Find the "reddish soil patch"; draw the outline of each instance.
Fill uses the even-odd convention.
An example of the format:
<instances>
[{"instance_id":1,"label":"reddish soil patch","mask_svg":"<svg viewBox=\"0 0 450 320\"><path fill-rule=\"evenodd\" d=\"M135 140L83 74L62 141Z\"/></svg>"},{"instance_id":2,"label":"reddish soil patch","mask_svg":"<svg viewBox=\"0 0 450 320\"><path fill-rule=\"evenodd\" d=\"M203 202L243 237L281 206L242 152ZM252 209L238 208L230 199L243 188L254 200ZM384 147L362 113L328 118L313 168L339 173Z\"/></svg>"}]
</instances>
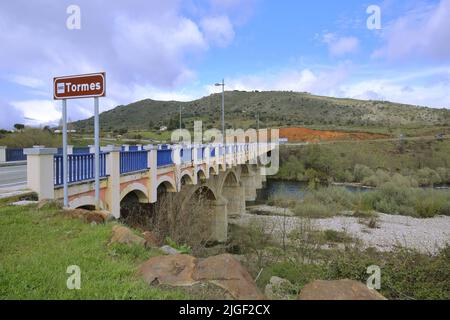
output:
<instances>
[{"instance_id":1,"label":"reddish soil patch","mask_svg":"<svg viewBox=\"0 0 450 320\"><path fill-rule=\"evenodd\" d=\"M305 128L280 128L280 138L287 138L289 142L316 142L334 140L357 140L380 139L387 138L388 136L380 134L374 134L362 132L355 132L333 131L329 131L317 130Z\"/></svg>"}]
</instances>

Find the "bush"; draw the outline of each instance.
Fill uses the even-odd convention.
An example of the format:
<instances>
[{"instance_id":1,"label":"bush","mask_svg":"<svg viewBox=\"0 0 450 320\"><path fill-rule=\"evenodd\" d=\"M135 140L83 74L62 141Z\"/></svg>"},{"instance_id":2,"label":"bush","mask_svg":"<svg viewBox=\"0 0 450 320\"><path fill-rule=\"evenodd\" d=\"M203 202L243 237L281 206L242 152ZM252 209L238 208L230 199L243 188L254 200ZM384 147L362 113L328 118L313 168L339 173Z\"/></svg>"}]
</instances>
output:
<instances>
[{"instance_id":1,"label":"bush","mask_svg":"<svg viewBox=\"0 0 450 320\"><path fill-rule=\"evenodd\" d=\"M354 180L357 182L361 182L365 180L363 179L369 178L369 177L374 175L374 171L365 165L357 164L354 168Z\"/></svg>"}]
</instances>

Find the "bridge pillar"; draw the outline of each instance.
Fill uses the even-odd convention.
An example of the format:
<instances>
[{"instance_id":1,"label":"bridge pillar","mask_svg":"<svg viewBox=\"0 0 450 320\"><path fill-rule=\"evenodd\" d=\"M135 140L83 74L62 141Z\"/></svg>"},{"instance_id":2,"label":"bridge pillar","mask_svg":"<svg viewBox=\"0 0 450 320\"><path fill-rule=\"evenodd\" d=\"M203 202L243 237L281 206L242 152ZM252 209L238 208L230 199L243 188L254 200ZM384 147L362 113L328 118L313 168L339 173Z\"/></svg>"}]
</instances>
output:
<instances>
[{"instance_id":1,"label":"bridge pillar","mask_svg":"<svg viewBox=\"0 0 450 320\"><path fill-rule=\"evenodd\" d=\"M227 242L228 221L227 208L227 202L228 202L225 198L221 197L216 200L212 202L211 206L212 212L212 232L211 239L214 241L223 242Z\"/></svg>"},{"instance_id":2,"label":"bridge pillar","mask_svg":"<svg viewBox=\"0 0 450 320\"><path fill-rule=\"evenodd\" d=\"M237 217L245 212L245 188L240 184L237 186L224 186L222 192L222 196L228 200L227 208L227 212L229 217Z\"/></svg>"},{"instance_id":3,"label":"bridge pillar","mask_svg":"<svg viewBox=\"0 0 450 320\"><path fill-rule=\"evenodd\" d=\"M0 163L5 163L6 161L6 146L0 146Z\"/></svg>"},{"instance_id":4,"label":"bridge pillar","mask_svg":"<svg viewBox=\"0 0 450 320\"><path fill-rule=\"evenodd\" d=\"M27 172L28 188L37 193L39 200L50 199L55 199L54 188L54 176L53 172L54 168L54 156L57 152L57 148L29 148L24 150L24 154L27 155Z\"/></svg>"},{"instance_id":5,"label":"bridge pillar","mask_svg":"<svg viewBox=\"0 0 450 320\"><path fill-rule=\"evenodd\" d=\"M249 173L249 174L241 176L241 180L243 187L244 185L245 193L245 201L255 201L257 196L256 191L255 174L253 173Z\"/></svg>"},{"instance_id":6,"label":"bridge pillar","mask_svg":"<svg viewBox=\"0 0 450 320\"><path fill-rule=\"evenodd\" d=\"M121 147L112 146L108 146L104 151L108 152L106 162L106 168L108 176L106 198L106 204L111 214L116 218L120 218L120 155Z\"/></svg>"},{"instance_id":7,"label":"bridge pillar","mask_svg":"<svg viewBox=\"0 0 450 320\"><path fill-rule=\"evenodd\" d=\"M146 146L144 146L144 150L147 150L148 164L148 182L147 186L148 192L148 198L150 203L154 203L157 202L157 147L150 145Z\"/></svg>"}]
</instances>

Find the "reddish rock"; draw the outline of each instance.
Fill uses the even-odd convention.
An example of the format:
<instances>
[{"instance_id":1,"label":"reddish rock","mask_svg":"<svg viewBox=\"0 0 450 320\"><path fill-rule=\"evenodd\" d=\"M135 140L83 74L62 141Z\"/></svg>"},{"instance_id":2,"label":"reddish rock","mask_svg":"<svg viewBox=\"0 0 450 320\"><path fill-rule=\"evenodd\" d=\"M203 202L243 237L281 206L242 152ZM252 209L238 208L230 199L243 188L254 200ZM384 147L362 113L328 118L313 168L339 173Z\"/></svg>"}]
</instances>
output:
<instances>
[{"instance_id":1,"label":"reddish rock","mask_svg":"<svg viewBox=\"0 0 450 320\"><path fill-rule=\"evenodd\" d=\"M149 247L157 247L159 246L159 242L156 236L150 231L146 231L142 233L142 234L146 242L146 246Z\"/></svg>"},{"instance_id":2,"label":"reddish rock","mask_svg":"<svg viewBox=\"0 0 450 320\"><path fill-rule=\"evenodd\" d=\"M387 300L375 290L369 288L361 282L345 279L343 280L336 280L332 281L316 280L306 285L301 291L298 297L299 300Z\"/></svg>"},{"instance_id":3,"label":"reddish rock","mask_svg":"<svg viewBox=\"0 0 450 320\"><path fill-rule=\"evenodd\" d=\"M194 271L196 258L186 255L177 254L177 255L158 256L151 258L139 267L139 272L147 283L152 285L156 285L160 284L174 286L191 286L198 282L192 277Z\"/></svg>"},{"instance_id":4,"label":"reddish rock","mask_svg":"<svg viewBox=\"0 0 450 320\"><path fill-rule=\"evenodd\" d=\"M132 232L129 228L123 226L115 225L112 229L112 236L110 241L109 244L117 243L130 244L135 244L144 246L146 242L144 238L140 237Z\"/></svg>"},{"instance_id":5,"label":"reddish rock","mask_svg":"<svg viewBox=\"0 0 450 320\"><path fill-rule=\"evenodd\" d=\"M62 212L63 214L72 218L77 218L89 223L90 223L94 222L98 224L103 223L110 220L111 219L111 215L106 211L91 211L83 209L71 209L69 210L63 210Z\"/></svg>"},{"instance_id":6,"label":"reddish rock","mask_svg":"<svg viewBox=\"0 0 450 320\"><path fill-rule=\"evenodd\" d=\"M224 254L203 259L198 262L193 276L194 280L203 281L208 281L217 285L228 291L232 296L234 298L240 300L258 300L265 299L264 295L260 292L252 278L246 269L230 254Z\"/></svg>"}]
</instances>

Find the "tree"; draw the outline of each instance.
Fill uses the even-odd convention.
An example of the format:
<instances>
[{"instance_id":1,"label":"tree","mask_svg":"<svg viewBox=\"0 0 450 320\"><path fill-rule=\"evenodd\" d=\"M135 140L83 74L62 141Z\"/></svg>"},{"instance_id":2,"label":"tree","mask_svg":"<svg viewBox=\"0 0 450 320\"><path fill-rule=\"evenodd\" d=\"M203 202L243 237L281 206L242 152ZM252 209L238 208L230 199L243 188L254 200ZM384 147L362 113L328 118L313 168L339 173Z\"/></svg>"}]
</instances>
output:
<instances>
[{"instance_id":1,"label":"tree","mask_svg":"<svg viewBox=\"0 0 450 320\"><path fill-rule=\"evenodd\" d=\"M24 124L20 124L16 123L18 124L14 124L14 128L18 131L20 131L24 129L25 127L25 125Z\"/></svg>"}]
</instances>

